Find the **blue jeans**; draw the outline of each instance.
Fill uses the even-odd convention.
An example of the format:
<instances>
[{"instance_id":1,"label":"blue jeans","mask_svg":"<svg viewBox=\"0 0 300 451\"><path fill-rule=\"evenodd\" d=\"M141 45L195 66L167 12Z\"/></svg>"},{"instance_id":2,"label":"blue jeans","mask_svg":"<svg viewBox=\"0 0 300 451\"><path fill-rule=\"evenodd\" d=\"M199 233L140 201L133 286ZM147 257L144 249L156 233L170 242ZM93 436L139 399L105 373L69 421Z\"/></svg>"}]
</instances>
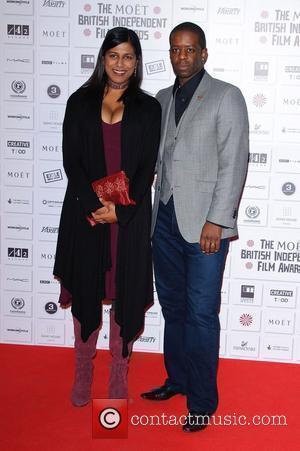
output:
<instances>
[{"instance_id":1,"label":"blue jeans","mask_svg":"<svg viewBox=\"0 0 300 451\"><path fill-rule=\"evenodd\" d=\"M220 249L216 254L207 255L201 252L199 243L188 243L180 233L176 218L172 196L167 205L160 202L156 225L153 237L153 251L155 278L156 287L165 322L164 337L164 355L165 365L168 376L166 383L170 385L177 391L187 394L187 406L189 411L213 413L216 409L218 404L217 377L220 332L219 313L221 298L221 291L222 279L228 247L228 239L222 239Z\"/></svg>"}]
</instances>

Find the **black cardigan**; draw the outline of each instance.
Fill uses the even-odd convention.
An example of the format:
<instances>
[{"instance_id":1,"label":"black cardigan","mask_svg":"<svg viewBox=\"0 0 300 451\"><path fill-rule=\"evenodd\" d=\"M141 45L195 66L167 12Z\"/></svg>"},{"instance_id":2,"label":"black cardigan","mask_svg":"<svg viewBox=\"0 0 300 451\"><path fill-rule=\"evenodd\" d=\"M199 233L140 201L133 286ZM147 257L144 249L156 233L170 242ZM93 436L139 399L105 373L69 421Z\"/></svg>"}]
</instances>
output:
<instances>
[{"instance_id":1,"label":"black cardigan","mask_svg":"<svg viewBox=\"0 0 300 451\"><path fill-rule=\"evenodd\" d=\"M92 92L86 88L79 88L68 100L63 126L63 162L68 182L61 215L54 270L54 275L59 278L64 286L72 295L72 314L81 322L82 338L85 342L91 333L98 328L101 321L102 306L101 301L105 295L105 272L110 266L110 246L109 225L101 223L92 228L86 219L86 215L102 206L91 186L91 182L106 175L101 119L101 104L102 100L97 92ZM134 98L126 99L121 128L121 166L130 180L130 197L137 201L135 206L115 206L119 225L116 284L117 293L116 312L116 320L121 327L124 347L143 329L145 309L153 302L153 290L150 234L151 212L151 189L160 136L161 108L156 99L140 91Z\"/></svg>"}]
</instances>

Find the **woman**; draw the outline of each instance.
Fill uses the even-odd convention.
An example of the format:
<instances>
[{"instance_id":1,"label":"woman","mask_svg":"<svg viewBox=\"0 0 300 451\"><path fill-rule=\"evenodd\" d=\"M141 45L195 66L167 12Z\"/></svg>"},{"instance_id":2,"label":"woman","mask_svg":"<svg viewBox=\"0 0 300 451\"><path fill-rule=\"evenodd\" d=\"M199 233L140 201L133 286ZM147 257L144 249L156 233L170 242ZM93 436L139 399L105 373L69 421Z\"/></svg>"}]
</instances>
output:
<instances>
[{"instance_id":1,"label":"woman","mask_svg":"<svg viewBox=\"0 0 300 451\"><path fill-rule=\"evenodd\" d=\"M74 323L76 364L75 377L71 398L74 405L79 406L87 404L91 397L91 387L93 375L93 362L101 319L102 299L111 299L114 307L110 312L110 348L112 359L109 387L109 398L126 398L128 364L133 342L143 327L145 309L153 302L150 233L151 209L151 187L159 142L161 109L157 101L143 92L140 88L142 73L142 56L140 43L136 33L125 28L118 27L109 31L100 49L95 70L88 81L70 97L67 104L63 127L63 162L68 181L61 217L54 273L61 282L60 304L66 305L72 302L72 311ZM123 206L99 200L91 186L91 182L123 169L129 179L129 194L137 205ZM98 224L93 228L87 220L88 215Z\"/></svg>"}]
</instances>

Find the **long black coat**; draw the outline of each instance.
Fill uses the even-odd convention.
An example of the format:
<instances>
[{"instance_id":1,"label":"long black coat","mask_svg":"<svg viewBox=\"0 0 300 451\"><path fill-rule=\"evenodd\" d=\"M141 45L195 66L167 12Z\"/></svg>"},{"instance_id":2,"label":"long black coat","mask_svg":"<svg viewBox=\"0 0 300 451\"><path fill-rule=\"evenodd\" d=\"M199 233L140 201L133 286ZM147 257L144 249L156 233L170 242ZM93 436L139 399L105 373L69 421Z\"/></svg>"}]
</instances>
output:
<instances>
[{"instance_id":1,"label":"long black coat","mask_svg":"<svg viewBox=\"0 0 300 451\"><path fill-rule=\"evenodd\" d=\"M82 338L85 342L90 334L100 325L102 308L101 301L105 295L105 271L110 267L110 242L109 225L101 223L92 228L86 219L86 215L102 206L91 186L91 182L106 175L106 171L101 122L101 99L98 93L89 91L85 88L81 88L70 96L67 104L63 127L63 158L64 168L68 178L68 184L62 209L54 270L54 275L60 278L64 286L72 295L72 313L81 322ZM151 245L150 239L151 205L151 187L159 143L161 112L159 103L153 98L140 91L135 97L126 100L121 129L121 166L130 180L130 197L136 201L136 206L115 206L119 225L116 285L117 292L116 313L116 320L121 327L124 346L135 337L143 327L145 310L153 301Z\"/></svg>"}]
</instances>

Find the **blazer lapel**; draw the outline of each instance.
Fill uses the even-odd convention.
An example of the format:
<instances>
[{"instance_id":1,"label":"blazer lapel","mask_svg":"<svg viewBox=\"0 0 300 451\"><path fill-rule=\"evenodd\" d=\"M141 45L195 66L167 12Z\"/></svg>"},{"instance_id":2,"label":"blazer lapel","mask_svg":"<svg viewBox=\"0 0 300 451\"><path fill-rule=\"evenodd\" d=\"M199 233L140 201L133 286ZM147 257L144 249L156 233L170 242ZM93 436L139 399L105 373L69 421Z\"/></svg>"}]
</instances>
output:
<instances>
[{"instance_id":1,"label":"blazer lapel","mask_svg":"<svg viewBox=\"0 0 300 451\"><path fill-rule=\"evenodd\" d=\"M196 113L199 114L205 105L205 98L208 91L210 87L211 81L211 76L205 73L199 85L196 89L191 100L189 105L181 119L178 125L177 130L177 134L179 134L181 129L184 131L186 123L187 125Z\"/></svg>"},{"instance_id":2,"label":"blazer lapel","mask_svg":"<svg viewBox=\"0 0 300 451\"><path fill-rule=\"evenodd\" d=\"M165 99L161 101L162 109L162 116L161 135L159 153L160 157L162 157L164 150L168 124L173 98L172 92L173 88L174 87L170 87L168 92L166 94Z\"/></svg>"}]
</instances>

